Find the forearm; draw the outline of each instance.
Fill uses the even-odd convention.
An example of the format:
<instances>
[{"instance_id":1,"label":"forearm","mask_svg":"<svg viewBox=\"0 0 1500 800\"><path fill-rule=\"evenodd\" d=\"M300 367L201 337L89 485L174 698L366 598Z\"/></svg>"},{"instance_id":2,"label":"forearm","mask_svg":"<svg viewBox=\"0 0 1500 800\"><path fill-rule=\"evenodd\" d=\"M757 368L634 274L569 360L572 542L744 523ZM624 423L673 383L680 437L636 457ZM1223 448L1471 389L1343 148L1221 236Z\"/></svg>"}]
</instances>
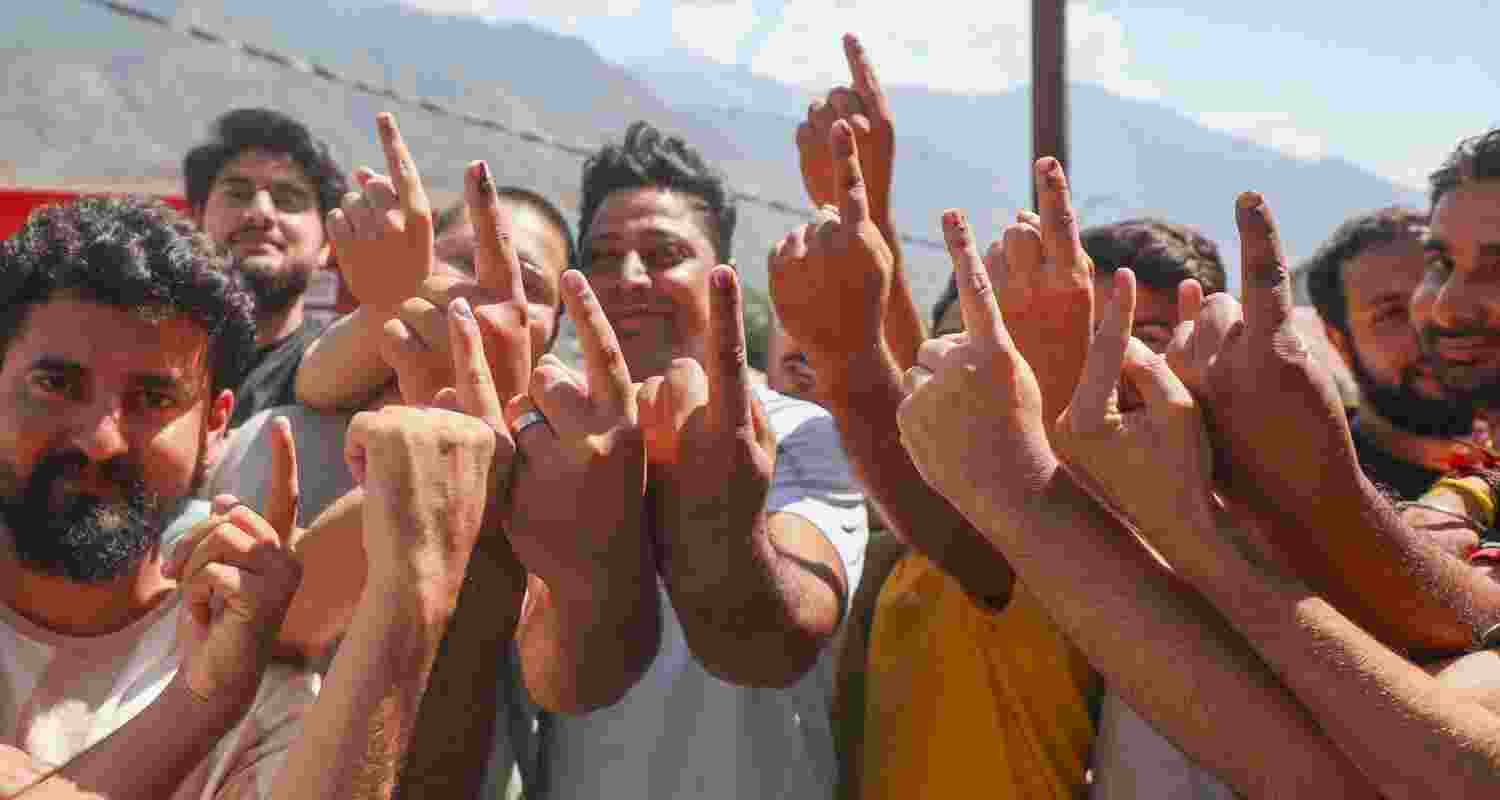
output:
<instances>
[{"instance_id":1,"label":"forearm","mask_svg":"<svg viewBox=\"0 0 1500 800\"><path fill-rule=\"evenodd\" d=\"M1272 561L1254 556L1248 544L1231 536L1214 542L1222 568L1214 581L1202 583L1203 588L1306 706L1330 738L1379 786L1383 797L1476 797L1494 794L1500 786L1500 719L1482 706L1444 691L1439 682L1374 638Z\"/></svg>"},{"instance_id":2,"label":"forearm","mask_svg":"<svg viewBox=\"0 0 1500 800\"><path fill-rule=\"evenodd\" d=\"M1250 647L1200 594L1162 565L1119 522L1082 491L1065 472L1052 465L1040 474L1042 490L1022 512L987 495L961 499L964 507L1008 557L1020 580L1038 597L1053 619L1122 698L1196 761L1215 772L1247 797L1359 797L1372 795L1367 782Z\"/></svg>"},{"instance_id":3,"label":"forearm","mask_svg":"<svg viewBox=\"0 0 1500 800\"><path fill-rule=\"evenodd\" d=\"M1500 584L1485 579L1445 552L1428 535L1414 530L1401 520L1378 490L1361 477L1356 484L1315 504L1316 516L1300 524L1285 514L1270 516L1271 534L1300 577L1354 621L1397 650L1416 653L1449 653L1462 651L1472 643L1476 631L1500 619Z\"/></svg>"},{"instance_id":4,"label":"forearm","mask_svg":"<svg viewBox=\"0 0 1500 800\"><path fill-rule=\"evenodd\" d=\"M332 503L297 540L296 553L304 568L302 581L295 595L280 633L279 642L306 656L318 658L347 626L358 604L364 587L367 565L363 541L363 488L356 488Z\"/></svg>"},{"instance_id":5,"label":"forearm","mask_svg":"<svg viewBox=\"0 0 1500 800\"><path fill-rule=\"evenodd\" d=\"M181 784L243 717L244 708L234 711L211 707L174 679L151 705L122 727L48 776L49 770L28 757L23 751L5 748L0 769L0 796L12 797L24 790L27 798L56 798L60 800L95 798L152 800L173 795Z\"/></svg>"},{"instance_id":6,"label":"forearm","mask_svg":"<svg viewBox=\"0 0 1500 800\"><path fill-rule=\"evenodd\" d=\"M312 408L325 411L358 410L395 376L380 354L382 326L387 317L362 306L330 325L306 350L295 380L295 392L298 401Z\"/></svg>"},{"instance_id":7,"label":"forearm","mask_svg":"<svg viewBox=\"0 0 1500 800\"><path fill-rule=\"evenodd\" d=\"M463 588L434 665L428 689L422 701L405 766L401 773L399 797L479 797L491 749L497 715L498 683L506 651L515 632L526 584L526 573L502 538L496 542L481 542L471 556Z\"/></svg>"},{"instance_id":8,"label":"forearm","mask_svg":"<svg viewBox=\"0 0 1500 800\"><path fill-rule=\"evenodd\" d=\"M616 704L643 676L658 652L661 632L660 606L653 553L640 530L621 531L622 554L607 561L614 566L598 575L560 577L547 582L533 576L530 581L531 597L518 631L523 675L530 695L538 705L553 711L581 713Z\"/></svg>"},{"instance_id":9,"label":"forearm","mask_svg":"<svg viewBox=\"0 0 1500 800\"><path fill-rule=\"evenodd\" d=\"M833 575L776 543L773 525L812 525L794 515L769 516L760 512L750 524L725 524L723 514L702 508L691 519L674 519L664 526L662 576L692 653L705 669L725 681L745 686L784 688L802 677L837 629L846 600Z\"/></svg>"},{"instance_id":10,"label":"forearm","mask_svg":"<svg viewBox=\"0 0 1500 800\"><path fill-rule=\"evenodd\" d=\"M315 705L303 720L302 731L276 781L273 796L280 800L342 797L369 800L391 797L402 758L416 721L418 708L452 608L451 604L427 602L414 591L410 581L381 580L368 586Z\"/></svg>"},{"instance_id":11,"label":"forearm","mask_svg":"<svg viewBox=\"0 0 1500 800\"><path fill-rule=\"evenodd\" d=\"M915 364L918 350L926 338L926 330L921 313L916 304L903 266L904 261L898 232L887 214L877 217L877 225L894 258L892 278L883 325L883 334L887 346L898 368L904 371Z\"/></svg>"},{"instance_id":12,"label":"forearm","mask_svg":"<svg viewBox=\"0 0 1500 800\"><path fill-rule=\"evenodd\" d=\"M888 354L873 353L838 359L819 359L815 366L821 376L827 374L831 409L840 433L842 444L866 493L875 501L887 522L900 537L950 574L970 594L992 608L1003 608L1011 594L1013 574L1003 555L955 507L924 480L901 441L895 417L904 397L900 373Z\"/></svg>"}]
</instances>

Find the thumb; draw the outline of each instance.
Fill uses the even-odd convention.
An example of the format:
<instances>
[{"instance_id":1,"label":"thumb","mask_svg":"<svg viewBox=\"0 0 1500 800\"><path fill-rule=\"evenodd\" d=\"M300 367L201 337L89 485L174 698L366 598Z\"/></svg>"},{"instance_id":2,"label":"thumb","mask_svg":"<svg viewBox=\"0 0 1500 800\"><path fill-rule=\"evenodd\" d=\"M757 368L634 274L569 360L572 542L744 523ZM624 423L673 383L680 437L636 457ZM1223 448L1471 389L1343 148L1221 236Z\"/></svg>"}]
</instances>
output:
<instances>
[{"instance_id":1,"label":"thumb","mask_svg":"<svg viewBox=\"0 0 1500 800\"><path fill-rule=\"evenodd\" d=\"M296 524L300 495L295 443L290 423L286 417L275 417L269 429L270 445L272 456L272 469L266 492L265 518L277 533L283 547L288 545Z\"/></svg>"},{"instance_id":2,"label":"thumb","mask_svg":"<svg viewBox=\"0 0 1500 800\"><path fill-rule=\"evenodd\" d=\"M830 136L830 145L833 157L835 182L839 195L841 222L851 226L869 220L870 214L867 188L860 163L858 149L852 129L847 121L840 119L834 123Z\"/></svg>"}]
</instances>

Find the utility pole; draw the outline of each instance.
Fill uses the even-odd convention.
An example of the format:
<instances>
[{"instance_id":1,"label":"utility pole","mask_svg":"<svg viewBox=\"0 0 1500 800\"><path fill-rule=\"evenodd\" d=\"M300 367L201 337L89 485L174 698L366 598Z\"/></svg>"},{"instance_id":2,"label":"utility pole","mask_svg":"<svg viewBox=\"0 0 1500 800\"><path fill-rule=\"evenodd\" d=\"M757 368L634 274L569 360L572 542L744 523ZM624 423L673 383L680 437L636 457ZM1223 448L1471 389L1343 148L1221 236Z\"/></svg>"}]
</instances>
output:
<instances>
[{"instance_id":1,"label":"utility pole","mask_svg":"<svg viewBox=\"0 0 1500 800\"><path fill-rule=\"evenodd\" d=\"M1065 0L1032 0L1032 79L1031 83L1033 160L1052 155L1067 168L1068 164L1067 132L1068 118L1066 72L1066 49ZM1033 172L1032 208L1039 209L1036 180Z\"/></svg>"}]
</instances>

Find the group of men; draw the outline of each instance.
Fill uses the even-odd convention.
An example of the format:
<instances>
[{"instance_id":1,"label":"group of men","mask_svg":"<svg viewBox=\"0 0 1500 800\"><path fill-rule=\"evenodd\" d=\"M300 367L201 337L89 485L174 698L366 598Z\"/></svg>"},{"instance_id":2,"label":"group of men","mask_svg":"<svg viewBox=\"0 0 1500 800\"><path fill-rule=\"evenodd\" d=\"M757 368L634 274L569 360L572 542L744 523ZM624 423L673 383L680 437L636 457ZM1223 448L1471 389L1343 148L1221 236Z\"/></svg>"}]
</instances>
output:
<instances>
[{"instance_id":1,"label":"group of men","mask_svg":"<svg viewBox=\"0 0 1500 800\"><path fill-rule=\"evenodd\" d=\"M639 122L584 164L578 230L542 195L497 183L483 160L465 169L463 204L434 210L394 117L376 119L388 171L345 174L306 127L275 110L234 110L183 161L190 220L141 199L92 198L39 210L0 251L0 795L48 797L290 797L493 796L522 787L528 797L913 797L984 791L1002 797L1425 796L1494 790L1500 763L1500 537L1494 531L1499 473L1486 419L1500 397L1500 130L1464 142L1433 177L1431 213L1383 208L1342 225L1303 270L1327 339L1359 387L1349 409L1293 319L1291 279L1265 197L1238 197L1243 297L1232 298L1217 247L1188 226L1143 218L1080 230L1060 163L1038 160L1039 210L1021 211L986 252L960 210L941 220L955 275L927 327L908 290L892 216L895 120L862 45L845 37L852 81L812 104L794 139L815 218L772 247L768 273L778 320L765 387L750 379L733 247L736 212L725 178L684 141ZM335 265L359 308L323 328L303 313L311 276ZM581 368L549 354L565 311L579 329Z\"/></svg>"}]
</instances>

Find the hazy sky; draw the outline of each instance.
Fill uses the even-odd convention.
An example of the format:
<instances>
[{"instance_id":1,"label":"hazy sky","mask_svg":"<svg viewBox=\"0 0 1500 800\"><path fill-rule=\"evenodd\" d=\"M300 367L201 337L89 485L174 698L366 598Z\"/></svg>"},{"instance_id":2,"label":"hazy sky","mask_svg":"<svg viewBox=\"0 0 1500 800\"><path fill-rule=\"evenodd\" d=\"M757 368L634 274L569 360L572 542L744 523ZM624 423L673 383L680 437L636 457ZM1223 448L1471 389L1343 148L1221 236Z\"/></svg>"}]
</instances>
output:
<instances>
[{"instance_id":1,"label":"hazy sky","mask_svg":"<svg viewBox=\"0 0 1500 800\"><path fill-rule=\"evenodd\" d=\"M1500 25L1500 0L1427 0L1415 3L1375 3L1346 0L1259 0L1253 4L1204 0L1182 5L1133 0L1087 0L1069 4L1070 76L1128 96L1153 100L1215 128L1239 133L1300 158L1342 157L1400 183L1417 188L1458 140L1500 122L1500 49L1493 44ZM468 0L402 0L429 10L477 14L492 19L524 19L586 39L607 59L627 63L682 46L784 81L823 87L847 79L836 37L846 30L860 33L887 82L960 92L1001 91L1026 81L1029 67L1029 0Z\"/></svg>"}]
</instances>

